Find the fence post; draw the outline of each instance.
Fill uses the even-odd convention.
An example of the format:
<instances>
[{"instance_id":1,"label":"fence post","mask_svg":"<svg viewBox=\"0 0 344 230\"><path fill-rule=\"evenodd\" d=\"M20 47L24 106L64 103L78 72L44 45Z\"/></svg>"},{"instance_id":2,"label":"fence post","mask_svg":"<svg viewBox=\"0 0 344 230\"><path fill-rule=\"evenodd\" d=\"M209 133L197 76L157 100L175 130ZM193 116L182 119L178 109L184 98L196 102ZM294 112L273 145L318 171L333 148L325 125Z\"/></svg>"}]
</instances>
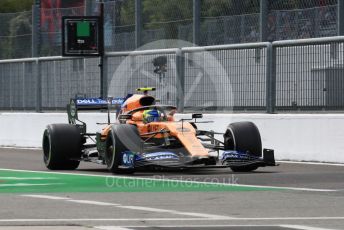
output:
<instances>
[{"instance_id":1,"label":"fence post","mask_svg":"<svg viewBox=\"0 0 344 230\"><path fill-rule=\"evenodd\" d=\"M267 36L268 18L269 8L268 4L268 0L260 0L260 16L259 23L260 29L259 27L260 35L260 41L263 42L267 41Z\"/></svg>"},{"instance_id":2,"label":"fence post","mask_svg":"<svg viewBox=\"0 0 344 230\"><path fill-rule=\"evenodd\" d=\"M92 1L90 0L86 0L85 3L85 16L91 16L92 14Z\"/></svg>"},{"instance_id":3,"label":"fence post","mask_svg":"<svg viewBox=\"0 0 344 230\"><path fill-rule=\"evenodd\" d=\"M35 68L36 78L36 108L36 112L41 112L42 110L42 85L41 68L41 63L39 59L37 57L36 62Z\"/></svg>"},{"instance_id":4,"label":"fence post","mask_svg":"<svg viewBox=\"0 0 344 230\"><path fill-rule=\"evenodd\" d=\"M200 15L201 1L199 0L193 0L193 41L194 45L200 45L200 38L199 40L200 34Z\"/></svg>"},{"instance_id":5,"label":"fence post","mask_svg":"<svg viewBox=\"0 0 344 230\"><path fill-rule=\"evenodd\" d=\"M338 36L343 36L344 34L344 2L340 0L339 0L337 4L337 11L338 17L337 15L338 31Z\"/></svg>"},{"instance_id":6,"label":"fence post","mask_svg":"<svg viewBox=\"0 0 344 230\"><path fill-rule=\"evenodd\" d=\"M176 71L177 77L176 81L177 87L177 96L176 101L177 99L177 104L178 112L183 112L184 110L184 95L185 89L184 91L185 73L184 75L185 61L184 54L181 49L177 49L176 54Z\"/></svg>"},{"instance_id":7,"label":"fence post","mask_svg":"<svg viewBox=\"0 0 344 230\"><path fill-rule=\"evenodd\" d=\"M104 98L108 96L109 96L108 93L108 56L105 54L104 53L102 67L102 73L103 71L102 76L103 74L101 81L102 79L102 85L101 83L102 89L102 94L104 95L100 95Z\"/></svg>"},{"instance_id":8,"label":"fence post","mask_svg":"<svg viewBox=\"0 0 344 230\"><path fill-rule=\"evenodd\" d=\"M41 1L39 0L35 0L34 4L32 7L32 57L38 57L40 56L40 52L41 46L40 47L41 35ZM42 110L42 94L41 96L42 90L42 85L41 68L39 59L37 58L35 63L36 85L36 103L35 108L36 112L41 112Z\"/></svg>"},{"instance_id":9,"label":"fence post","mask_svg":"<svg viewBox=\"0 0 344 230\"><path fill-rule=\"evenodd\" d=\"M100 97L104 99L107 97L107 77L105 71L105 65L107 65L106 60L104 47L104 43L103 45L103 49L101 50L101 54L99 58L100 76ZM100 34L101 34L100 38L103 43L104 41L104 2L103 0L101 1L100 10L100 15L101 21L100 26L101 24Z\"/></svg>"},{"instance_id":10,"label":"fence post","mask_svg":"<svg viewBox=\"0 0 344 230\"><path fill-rule=\"evenodd\" d=\"M142 4L141 0L135 0L135 48L139 48L141 46L142 42Z\"/></svg>"},{"instance_id":11,"label":"fence post","mask_svg":"<svg viewBox=\"0 0 344 230\"><path fill-rule=\"evenodd\" d=\"M275 48L271 42L267 45L266 66L266 105L267 113L273 113L275 112L276 100L276 52Z\"/></svg>"},{"instance_id":12,"label":"fence post","mask_svg":"<svg viewBox=\"0 0 344 230\"><path fill-rule=\"evenodd\" d=\"M40 53L40 13L40 9L39 5L32 5L32 42L31 46L32 50L32 57L38 57Z\"/></svg>"}]
</instances>

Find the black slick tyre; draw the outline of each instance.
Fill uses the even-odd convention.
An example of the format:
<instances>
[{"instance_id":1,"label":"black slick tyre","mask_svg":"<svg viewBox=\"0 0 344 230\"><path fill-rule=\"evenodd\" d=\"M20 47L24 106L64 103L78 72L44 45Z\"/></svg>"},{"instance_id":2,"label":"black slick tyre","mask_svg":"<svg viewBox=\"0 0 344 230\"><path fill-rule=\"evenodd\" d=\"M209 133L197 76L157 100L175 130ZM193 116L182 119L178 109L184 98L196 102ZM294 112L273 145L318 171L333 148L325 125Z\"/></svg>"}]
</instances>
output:
<instances>
[{"instance_id":1,"label":"black slick tyre","mask_svg":"<svg viewBox=\"0 0 344 230\"><path fill-rule=\"evenodd\" d=\"M48 169L55 170L74 170L79 166L81 154L83 141L79 130L76 126L68 124L52 124L48 125L44 132L43 137L42 145L43 149L43 159L45 164Z\"/></svg>"},{"instance_id":2,"label":"black slick tyre","mask_svg":"<svg viewBox=\"0 0 344 230\"><path fill-rule=\"evenodd\" d=\"M228 126L226 131L224 135L224 144L225 150L234 150L242 152L247 152L254 156L261 157L262 155L262 148L261 137L259 131L257 127L254 123L250 122L235 122L237 123L232 123ZM252 165L245 166L234 166L230 169L235 172L247 172L252 171L257 169L259 167Z\"/></svg>"},{"instance_id":3,"label":"black slick tyre","mask_svg":"<svg viewBox=\"0 0 344 230\"><path fill-rule=\"evenodd\" d=\"M112 126L110 133L107 140L105 156L105 162L109 171L113 173L121 173L130 174L135 172L135 168L125 168L121 167L122 159L123 152L129 151L133 153L140 152L142 143L137 129L135 126L127 124L117 124Z\"/></svg>"}]
</instances>

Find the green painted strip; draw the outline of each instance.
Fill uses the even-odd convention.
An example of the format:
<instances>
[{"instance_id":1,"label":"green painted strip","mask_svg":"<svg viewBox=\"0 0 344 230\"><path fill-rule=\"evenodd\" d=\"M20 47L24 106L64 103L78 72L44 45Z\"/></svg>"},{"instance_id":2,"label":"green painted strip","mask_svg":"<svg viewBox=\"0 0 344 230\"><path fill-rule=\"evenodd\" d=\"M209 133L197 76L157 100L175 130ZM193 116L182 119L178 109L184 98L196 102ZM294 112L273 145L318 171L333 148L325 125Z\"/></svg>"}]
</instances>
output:
<instances>
[{"instance_id":1,"label":"green painted strip","mask_svg":"<svg viewBox=\"0 0 344 230\"><path fill-rule=\"evenodd\" d=\"M206 183L200 183L188 181L178 181L159 179L129 178L131 177L101 176L93 176L68 174L50 173L34 172L16 171L0 170L0 178L5 178L0 180L0 193L50 193L83 192L200 192L223 191L233 192L240 191L262 191L279 190L277 189L239 186L239 185ZM20 182L18 179L11 179L11 177L16 178L20 178Z\"/></svg>"}]
</instances>

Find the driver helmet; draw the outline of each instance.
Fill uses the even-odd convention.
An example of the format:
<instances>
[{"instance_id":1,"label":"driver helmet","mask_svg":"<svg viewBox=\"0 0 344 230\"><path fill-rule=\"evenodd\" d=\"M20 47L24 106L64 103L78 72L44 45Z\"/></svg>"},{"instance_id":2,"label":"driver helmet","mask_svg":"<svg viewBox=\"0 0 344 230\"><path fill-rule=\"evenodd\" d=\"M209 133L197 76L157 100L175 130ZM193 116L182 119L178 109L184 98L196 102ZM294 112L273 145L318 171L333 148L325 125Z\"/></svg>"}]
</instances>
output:
<instances>
[{"instance_id":1,"label":"driver helmet","mask_svg":"<svg viewBox=\"0 0 344 230\"><path fill-rule=\"evenodd\" d=\"M143 114L143 119L144 123L149 123L155 121L160 121L161 114L160 110L159 112L156 108L152 109L149 109L144 111Z\"/></svg>"}]
</instances>

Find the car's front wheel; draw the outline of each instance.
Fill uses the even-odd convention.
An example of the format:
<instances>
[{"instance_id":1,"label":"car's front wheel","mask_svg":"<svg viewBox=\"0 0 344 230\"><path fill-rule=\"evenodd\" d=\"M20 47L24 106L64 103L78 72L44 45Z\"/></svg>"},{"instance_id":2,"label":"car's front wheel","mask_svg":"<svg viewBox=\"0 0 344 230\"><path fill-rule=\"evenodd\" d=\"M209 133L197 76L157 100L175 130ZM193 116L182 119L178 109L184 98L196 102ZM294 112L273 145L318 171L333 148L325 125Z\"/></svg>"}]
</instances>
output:
<instances>
[{"instance_id":1,"label":"car's front wheel","mask_svg":"<svg viewBox=\"0 0 344 230\"><path fill-rule=\"evenodd\" d=\"M112 126L111 131L107 139L105 157L105 162L107 166L108 170L114 173L125 173L129 174L135 172L134 163L134 154L140 152L141 146L141 139L138 132L136 127L132 125L126 124L118 124Z\"/></svg>"},{"instance_id":2,"label":"car's front wheel","mask_svg":"<svg viewBox=\"0 0 344 230\"><path fill-rule=\"evenodd\" d=\"M254 123L250 122L235 122L237 123L232 123L228 126L226 131L224 135L224 144L225 150L234 150L246 153L246 152L250 154L258 157L262 157L262 148L261 137L259 131L257 127ZM257 169L259 167L252 165L248 165L246 166L231 166L231 170L235 172L247 172L252 171Z\"/></svg>"}]
</instances>

